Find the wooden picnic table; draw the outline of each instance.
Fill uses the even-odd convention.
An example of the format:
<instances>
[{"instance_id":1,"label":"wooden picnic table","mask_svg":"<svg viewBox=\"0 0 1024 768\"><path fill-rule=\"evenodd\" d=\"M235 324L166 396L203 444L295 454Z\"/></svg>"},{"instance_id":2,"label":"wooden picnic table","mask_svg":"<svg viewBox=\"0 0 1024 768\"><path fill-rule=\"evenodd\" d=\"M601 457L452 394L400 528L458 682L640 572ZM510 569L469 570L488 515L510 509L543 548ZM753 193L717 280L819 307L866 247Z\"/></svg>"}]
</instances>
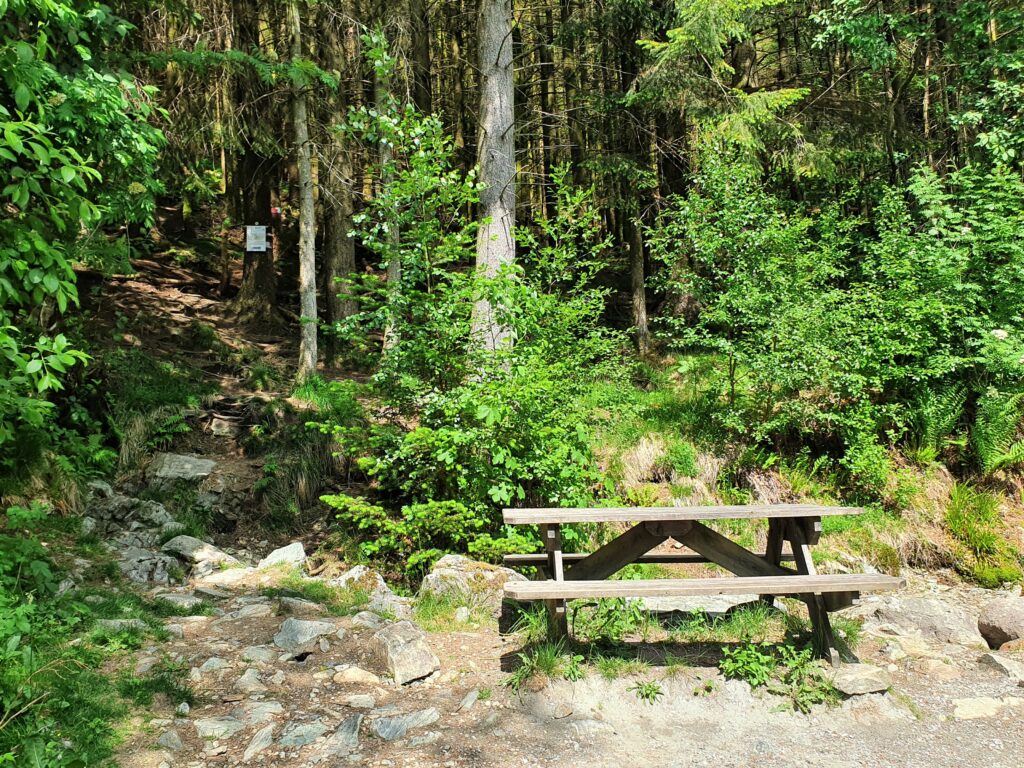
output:
<instances>
[{"instance_id":1,"label":"wooden picnic table","mask_svg":"<svg viewBox=\"0 0 1024 768\"><path fill-rule=\"evenodd\" d=\"M505 524L539 526L545 552L532 555L509 555L504 560L509 566L535 566L546 571L547 580L506 583L505 596L520 601L542 600L546 603L552 631L557 637L567 635L566 600L583 598L755 594L768 601L777 596L796 596L808 606L816 652L838 665L840 656L827 613L851 605L861 592L892 590L905 586L902 578L879 574L817 574L809 548L819 540L823 516L861 514L860 508L797 504L749 505L647 508L568 508L504 509ZM631 563L714 563L733 573L733 577L630 580L606 580ZM567 554L562 551L561 525L579 523L632 523L628 529L590 554ZM701 521L768 518L767 546L764 553L750 551L711 528ZM650 552L671 538L691 551L687 553L654 553ZM796 568L783 567L782 562L792 562Z\"/></svg>"}]
</instances>

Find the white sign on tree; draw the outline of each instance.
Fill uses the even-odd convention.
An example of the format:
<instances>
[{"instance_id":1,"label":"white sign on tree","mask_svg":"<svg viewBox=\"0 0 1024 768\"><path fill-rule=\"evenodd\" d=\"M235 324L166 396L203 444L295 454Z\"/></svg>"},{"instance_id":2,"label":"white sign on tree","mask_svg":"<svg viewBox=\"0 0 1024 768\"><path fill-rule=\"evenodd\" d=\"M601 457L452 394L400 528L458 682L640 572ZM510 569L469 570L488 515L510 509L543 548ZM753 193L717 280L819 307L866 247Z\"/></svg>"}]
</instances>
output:
<instances>
[{"instance_id":1,"label":"white sign on tree","mask_svg":"<svg viewBox=\"0 0 1024 768\"><path fill-rule=\"evenodd\" d=\"M245 250L248 252L263 252L267 251L267 226L261 225L251 225L246 227L246 243Z\"/></svg>"}]
</instances>

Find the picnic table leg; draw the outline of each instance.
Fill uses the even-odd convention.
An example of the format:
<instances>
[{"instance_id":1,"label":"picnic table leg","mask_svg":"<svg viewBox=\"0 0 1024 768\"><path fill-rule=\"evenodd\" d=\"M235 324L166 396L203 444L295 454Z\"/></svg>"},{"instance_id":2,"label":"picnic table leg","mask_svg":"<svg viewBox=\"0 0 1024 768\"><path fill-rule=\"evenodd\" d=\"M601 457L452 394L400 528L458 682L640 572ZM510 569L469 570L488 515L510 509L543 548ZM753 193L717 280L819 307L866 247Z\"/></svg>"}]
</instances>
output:
<instances>
[{"instance_id":1,"label":"picnic table leg","mask_svg":"<svg viewBox=\"0 0 1024 768\"><path fill-rule=\"evenodd\" d=\"M812 627L812 640L815 652L821 657L827 659L833 667L838 667L841 659L822 594L817 593L801 596L807 606ZM800 520L790 519L787 526L787 537L791 544L795 558L798 573L802 575L816 575L816 570L811 557L807 536Z\"/></svg>"},{"instance_id":2,"label":"picnic table leg","mask_svg":"<svg viewBox=\"0 0 1024 768\"><path fill-rule=\"evenodd\" d=\"M767 563L773 566L780 567L781 563L782 550L785 533L785 525L784 520L777 518L770 518L769 523L766 550L764 558ZM768 606L774 605L775 595L761 595L760 600Z\"/></svg>"},{"instance_id":3,"label":"picnic table leg","mask_svg":"<svg viewBox=\"0 0 1024 768\"><path fill-rule=\"evenodd\" d=\"M548 574L556 581L564 581L564 575L560 526L556 524L546 524L540 526L540 532L548 558ZM547 609L550 632L555 639L560 639L568 636L568 630L566 610L566 601L562 599L550 599L544 601Z\"/></svg>"}]
</instances>

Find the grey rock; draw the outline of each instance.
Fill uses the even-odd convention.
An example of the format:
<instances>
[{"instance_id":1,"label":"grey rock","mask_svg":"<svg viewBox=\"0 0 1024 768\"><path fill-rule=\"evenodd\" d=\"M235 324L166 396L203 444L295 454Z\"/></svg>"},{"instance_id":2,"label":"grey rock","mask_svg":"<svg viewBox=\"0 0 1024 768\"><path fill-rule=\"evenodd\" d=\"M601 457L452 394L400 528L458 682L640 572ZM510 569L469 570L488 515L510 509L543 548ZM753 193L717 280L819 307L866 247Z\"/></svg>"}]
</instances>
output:
<instances>
[{"instance_id":1,"label":"grey rock","mask_svg":"<svg viewBox=\"0 0 1024 768\"><path fill-rule=\"evenodd\" d=\"M336 673L333 677L333 682L337 684L357 684L374 685L378 684L380 680L377 675L356 666L351 666Z\"/></svg>"},{"instance_id":2,"label":"grey rock","mask_svg":"<svg viewBox=\"0 0 1024 768\"><path fill-rule=\"evenodd\" d=\"M168 584L172 581L171 573L180 566L175 558L150 551L139 547L130 546L122 548L118 551L119 567L124 577L133 582L141 584L149 583Z\"/></svg>"},{"instance_id":3,"label":"grey rock","mask_svg":"<svg viewBox=\"0 0 1024 768\"><path fill-rule=\"evenodd\" d=\"M238 560L212 545L190 536L180 535L166 542L161 549L165 552L172 553L185 560L194 563L212 563L218 565L234 565L239 564Z\"/></svg>"},{"instance_id":4,"label":"grey rock","mask_svg":"<svg viewBox=\"0 0 1024 768\"><path fill-rule=\"evenodd\" d=\"M313 743L329 729L322 723L317 721L312 723L300 724L294 724L284 731L278 743L283 746L304 746Z\"/></svg>"},{"instance_id":5,"label":"grey rock","mask_svg":"<svg viewBox=\"0 0 1024 768\"><path fill-rule=\"evenodd\" d=\"M101 480L92 480L87 483L87 488L89 492L91 499L105 499L113 496L114 492L109 483Z\"/></svg>"},{"instance_id":6,"label":"grey rock","mask_svg":"<svg viewBox=\"0 0 1024 768\"><path fill-rule=\"evenodd\" d=\"M241 654L242 661L252 662L270 663L279 655L272 649L266 646L251 646L244 649Z\"/></svg>"},{"instance_id":7,"label":"grey rock","mask_svg":"<svg viewBox=\"0 0 1024 768\"><path fill-rule=\"evenodd\" d=\"M229 738L241 730L245 728L245 724L233 717L215 717L196 720L194 723L198 736L202 739L209 740Z\"/></svg>"},{"instance_id":8,"label":"grey rock","mask_svg":"<svg viewBox=\"0 0 1024 768\"><path fill-rule=\"evenodd\" d=\"M427 746L436 742L440 739L441 735L438 731L429 731L424 734L410 738L409 741L409 747L412 748Z\"/></svg>"},{"instance_id":9,"label":"grey rock","mask_svg":"<svg viewBox=\"0 0 1024 768\"><path fill-rule=\"evenodd\" d=\"M958 606L935 598L919 597L896 598L889 597L881 599L873 605L867 618L877 625L879 631L897 635L918 635L923 639L970 647L985 647L985 640L978 631L976 619Z\"/></svg>"},{"instance_id":10,"label":"grey rock","mask_svg":"<svg viewBox=\"0 0 1024 768\"><path fill-rule=\"evenodd\" d=\"M401 685L426 677L440 669L440 662L430 648L424 633L409 621L402 621L379 630L372 637L369 644L370 651L392 675L396 682Z\"/></svg>"},{"instance_id":11,"label":"grey rock","mask_svg":"<svg viewBox=\"0 0 1024 768\"><path fill-rule=\"evenodd\" d=\"M153 485L160 487L182 483L193 483L197 484L209 477L216 467L215 461L194 456L168 453L158 453L154 457L147 471L147 476Z\"/></svg>"},{"instance_id":12,"label":"grey rock","mask_svg":"<svg viewBox=\"0 0 1024 768\"><path fill-rule=\"evenodd\" d=\"M199 668L199 673L204 674L211 672L223 670L232 668L230 662L220 657L211 657L204 662Z\"/></svg>"},{"instance_id":13,"label":"grey rock","mask_svg":"<svg viewBox=\"0 0 1024 768\"><path fill-rule=\"evenodd\" d=\"M460 555L449 554L441 558L422 582L419 593L445 597L456 600L462 600L471 605L487 605L496 606L501 603L503 586L508 581L527 581L526 577L510 569L476 561Z\"/></svg>"},{"instance_id":14,"label":"grey rock","mask_svg":"<svg viewBox=\"0 0 1024 768\"><path fill-rule=\"evenodd\" d=\"M97 529L97 521L92 517L86 516L81 518L80 523L80 534L84 536L91 536Z\"/></svg>"},{"instance_id":15,"label":"grey rock","mask_svg":"<svg viewBox=\"0 0 1024 768\"><path fill-rule=\"evenodd\" d=\"M168 730L157 739L157 744L160 746L173 751L178 751L183 750L184 746L180 736L175 730Z\"/></svg>"},{"instance_id":16,"label":"grey rock","mask_svg":"<svg viewBox=\"0 0 1024 768\"><path fill-rule=\"evenodd\" d=\"M243 762L248 762L271 745L273 741L273 736L275 729L275 725L271 724L258 731L251 739L243 755Z\"/></svg>"},{"instance_id":17,"label":"grey rock","mask_svg":"<svg viewBox=\"0 0 1024 768\"><path fill-rule=\"evenodd\" d=\"M299 542L294 542L285 547L274 550L259 562L257 567L261 569L281 565L298 567L303 565L306 559L306 554L303 545Z\"/></svg>"},{"instance_id":18,"label":"grey rock","mask_svg":"<svg viewBox=\"0 0 1024 768\"><path fill-rule=\"evenodd\" d=\"M143 676L147 674L158 664L159 659L150 655L139 659L136 664L134 672L135 676Z\"/></svg>"},{"instance_id":19,"label":"grey rock","mask_svg":"<svg viewBox=\"0 0 1024 768\"><path fill-rule=\"evenodd\" d=\"M253 669L247 669L234 685L235 689L247 694L261 693L267 691L267 687L261 682L258 672Z\"/></svg>"},{"instance_id":20,"label":"grey rock","mask_svg":"<svg viewBox=\"0 0 1024 768\"><path fill-rule=\"evenodd\" d=\"M273 639L275 645L287 651L295 653L311 649L322 635L330 634L336 631L337 627L332 623L321 621L313 621L294 618L288 618L282 624L278 632Z\"/></svg>"},{"instance_id":21,"label":"grey rock","mask_svg":"<svg viewBox=\"0 0 1024 768\"><path fill-rule=\"evenodd\" d=\"M411 713L390 717L381 717L371 722L371 729L377 736L386 741L394 741L404 737L409 730L425 727L438 721L440 716L438 710L434 708L430 708Z\"/></svg>"},{"instance_id":22,"label":"grey rock","mask_svg":"<svg viewBox=\"0 0 1024 768\"><path fill-rule=\"evenodd\" d=\"M343 721L334 733L327 740L324 747L324 753L328 756L338 756L348 754L359 748L359 730L364 716L358 713L350 716Z\"/></svg>"},{"instance_id":23,"label":"grey rock","mask_svg":"<svg viewBox=\"0 0 1024 768\"><path fill-rule=\"evenodd\" d=\"M986 653L980 657L979 662L1000 672L1013 681L1019 683L1024 683L1024 661L1019 661L1003 654L995 653Z\"/></svg>"},{"instance_id":24,"label":"grey rock","mask_svg":"<svg viewBox=\"0 0 1024 768\"><path fill-rule=\"evenodd\" d=\"M231 713L232 717L242 721L247 727L267 723L277 715L284 713L284 706L278 701L248 701L235 708Z\"/></svg>"},{"instance_id":25,"label":"grey rock","mask_svg":"<svg viewBox=\"0 0 1024 768\"><path fill-rule=\"evenodd\" d=\"M203 603L202 599L193 593L165 593L157 596L157 600L167 603L184 610L190 610L199 606Z\"/></svg>"},{"instance_id":26,"label":"grey rock","mask_svg":"<svg viewBox=\"0 0 1024 768\"><path fill-rule=\"evenodd\" d=\"M459 623L468 623L471 617L470 610L465 606L460 606L455 610L454 617L455 621Z\"/></svg>"},{"instance_id":27,"label":"grey rock","mask_svg":"<svg viewBox=\"0 0 1024 768\"><path fill-rule=\"evenodd\" d=\"M376 702L373 696L366 694L356 694L348 697L345 701L346 706L356 709L372 709L376 706Z\"/></svg>"},{"instance_id":28,"label":"grey rock","mask_svg":"<svg viewBox=\"0 0 1024 768\"><path fill-rule=\"evenodd\" d=\"M281 597L280 601L281 609L291 615L300 616L313 616L325 614L325 608L321 605L312 601L298 598L288 597Z\"/></svg>"},{"instance_id":29,"label":"grey rock","mask_svg":"<svg viewBox=\"0 0 1024 768\"><path fill-rule=\"evenodd\" d=\"M399 618L407 618L412 616L412 601L408 598L404 598L397 595L389 588L380 574L364 565L354 567L336 579L328 581L329 585L345 589L357 589L370 595L367 607L370 611L389 614Z\"/></svg>"},{"instance_id":30,"label":"grey rock","mask_svg":"<svg viewBox=\"0 0 1024 768\"><path fill-rule=\"evenodd\" d=\"M185 717L190 713L191 709L190 705L186 702L182 702L175 708L175 714L181 717Z\"/></svg>"},{"instance_id":31,"label":"grey rock","mask_svg":"<svg viewBox=\"0 0 1024 768\"><path fill-rule=\"evenodd\" d=\"M146 623L139 619L102 619L97 621L97 627L115 632L128 631L144 631L147 627Z\"/></svg>"},{"instance_id":32,"label":"grey rock","mask_svg":"<svg viewBox=\"0 0 1024 768\"><path fill-rule=\"evenodd\" d=\"M988 603L982 611L978 621L978 628L981 634L991 648L997 648L1006 643L1024 638L1024 597L1005 597Z\"/></svg>"},{"instance_id":33,"label":"grey rock","mask_svg":"<svg viewBox=\"0 0 1024 768\"><path fill-rule=\"evenodd\" d=\"M456 711L459 712L465 712L471 709L479 698L480 693L479 689L473 689L464 696L459 705Z\"/></svg>"},{"instance_id":34,"label":"grey rock","mask_svg":"<svg viewBox=\"0 0 1024 768\"><path fill-rule=\"evenodd\" d=\"M892 684L891 678L886 671L872 665L856 663L858 664L843 664L833 677L832 683L839 691L848 696L855 696L886 691Z\"/></svg>"},{"instance_id":35,"label":"grey rock","mask_svg":"<svg viewBox=\"0 0 1024 768\"><path fill-rule=\"evenodd\" d=\"M155 501L138 499L115 493L111 495L94 499L89 507L89 516L94 522L95 526L92 532L101 535L105 535L126 530L140 530L157 528L175 521L163 505Z\"/></svg>"},{"instance_id":36,"label":"grey rock","mask_svg":"<svg viewBox=\"0 0 1024 768\"><path fill-rule=\"evenodd\" d=\"M353 627L357 629L367 629L375 631L382 628L389 622L377 614L370 611L361 611L353 617L352 622Z\"/></svg>"},{"instance_id":37,"label":"grey rock","mask_svg":"<svg viewBox=\"0 0 1024 768\"><path fill-rule=\"evenodd\" d=\"M255 603L253 604L245 605L238 609L227 613L217 621L218 624L230 621L245 619L259 618L271 616L275 613L271 604L261 603Z\"/></svg>"}]
</instances>

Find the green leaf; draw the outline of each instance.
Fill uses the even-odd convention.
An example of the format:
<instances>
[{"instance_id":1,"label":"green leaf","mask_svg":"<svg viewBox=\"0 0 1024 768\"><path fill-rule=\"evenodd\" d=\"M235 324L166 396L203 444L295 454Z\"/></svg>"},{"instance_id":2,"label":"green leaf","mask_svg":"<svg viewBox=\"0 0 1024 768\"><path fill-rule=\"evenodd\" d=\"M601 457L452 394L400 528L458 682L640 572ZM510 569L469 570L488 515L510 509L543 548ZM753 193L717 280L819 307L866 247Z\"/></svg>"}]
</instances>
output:
<instances>
[{"instance_id":1,"label":"green leaf","mask_svg":"<svg viewBox=\"0 0 1024 768\"><path fill-rule=\"evenodd\" d=\"M31 99L31 93L28 87L23 83L18 83L15 89L14 96L17 109L23 112L27 109Z\"/></svg>"}]
</instances>

